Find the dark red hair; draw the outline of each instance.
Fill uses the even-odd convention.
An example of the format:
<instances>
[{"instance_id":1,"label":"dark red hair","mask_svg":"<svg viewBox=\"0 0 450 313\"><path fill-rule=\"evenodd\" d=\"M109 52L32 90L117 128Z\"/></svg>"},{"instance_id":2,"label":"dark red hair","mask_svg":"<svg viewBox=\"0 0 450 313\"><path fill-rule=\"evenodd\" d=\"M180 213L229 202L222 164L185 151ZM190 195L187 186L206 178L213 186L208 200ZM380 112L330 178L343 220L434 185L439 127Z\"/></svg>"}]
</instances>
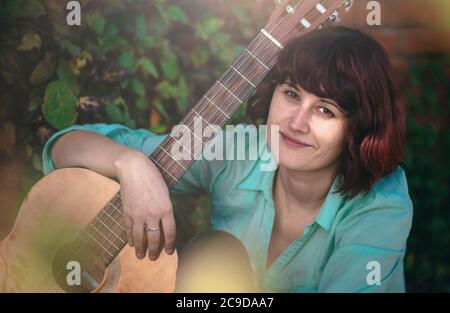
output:
<instances>
[{"instance_id":1,"label":"dark red hair","mask_svg":"<svg viewBox=\"0 0 450 313\"><path fill-rule=\"evenodd\" d=\"M379 179L393 172L405 158L405 112L398 99L398 91L392 67L387 54L380 44L371 37L357 30L339 26L334 26L315 30L303 36L291 40L279 54L277 63L257 89L256 94L249 100L248 113L253 122L257 124L266 122L273 93L277 85L289 79L295 85L299 85L307 91L319 97L334 99L346 112L349 122L338 173L340 181L339 192L352 198L362 192L369 192L373 184Z\"/></svg>"}]
</instances>

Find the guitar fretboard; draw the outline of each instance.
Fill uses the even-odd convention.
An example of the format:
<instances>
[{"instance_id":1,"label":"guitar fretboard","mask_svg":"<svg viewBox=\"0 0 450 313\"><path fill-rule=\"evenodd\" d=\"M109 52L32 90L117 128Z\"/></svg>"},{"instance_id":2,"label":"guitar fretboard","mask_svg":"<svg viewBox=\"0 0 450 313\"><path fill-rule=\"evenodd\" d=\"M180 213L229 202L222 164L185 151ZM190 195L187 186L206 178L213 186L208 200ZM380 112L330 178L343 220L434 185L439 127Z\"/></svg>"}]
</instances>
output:
<instances>
[{"instance_id":1,"label":"guitar fretboard","mask_svg":"<svg viewBox=\"0 0 450 313\"><path fill-rule=\"evenodd\" d=\"M189 168L210 142L236 111L248 98L259 84L269 72L275 64L277 55L285 42L296 34L306 33L320 26L322 22L330 20L329 16L337 9L348 4L349 0L323 0L320 4L313 0L306 0L299 2L297 9L301 12L305 12L299 22L294 19L297 14L289 13L292 18L280 17L272 23L268 33L263 29L227 69L223 74L189 111L180 123L191 135L189 144L174 135L169 134L153 153L148 157L156 164L169 188L173 187ZM117 193L107 204L80 236L80 240L92 243L99 248L98 256L107 267L120 252L127 242L122 204L120 193ZM174 158L171 152L175 142L191 155L186 159ZM210 126L216 129L216 133L212 135L202 130ZM200 130L195 129L196 124L194 121L199 119L203 122Z\"/></svg>"},{"instance_id":2,"label":"guitar fretboard","mask_svg":"<svg viewBox=\"0 0 450 313\"><path fill-rule=\"evenodd\" d=\"M248 98L274 65L274 55L281 49L261 32L227 69L224 73L189 111L180 123L190 135L190 142L180 140L175 136L169 135L149 157L159 168L169 188L173 186L183 175L216 134L211 135L203 129L207 128L220 130L237 110ZM176 144L184 149L190 156L186 160L173 157L171 153L172 145ZM194 119L201 120L201 131L195 128Z\"/></svg>"}]
</instances>

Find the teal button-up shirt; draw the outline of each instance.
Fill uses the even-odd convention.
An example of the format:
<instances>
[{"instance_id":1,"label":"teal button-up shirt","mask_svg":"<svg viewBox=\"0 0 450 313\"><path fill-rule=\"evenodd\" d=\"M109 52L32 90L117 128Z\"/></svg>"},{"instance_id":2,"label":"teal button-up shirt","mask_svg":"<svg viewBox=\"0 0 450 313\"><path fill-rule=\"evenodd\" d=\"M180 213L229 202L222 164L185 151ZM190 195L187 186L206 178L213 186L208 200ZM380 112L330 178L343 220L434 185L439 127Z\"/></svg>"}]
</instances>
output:
<instances>
[{"instance_id":1,"label":"teal button-up shirt","mask_svg":"<svg viewBox=\"0 0 450 313\"><path fill-rule=\"evenodd\" d=\"M287 247L267 269L268 250L275 214L272 192L275 170L263 171L261 165L266 158L259 157L254 160L196 160L170 192L183 193L208 192L212 198L211 228L227 231L241 240L249 254L256 283L264 290L278 292L404 292L404 271L403 262L407 240L412 222L413 208L404 171L400 166L392 173L376 182L370 192L366 196L359 195L351 200L346 200L339 194L334 193L338 181L334 182L315 220L305 228L304 233ZM43 169L45 175L55 169L50 153L52 145L59 136L72 130L79 129L97 132L115 141L150 155L167 135L156 135L144 129L131 129L119 124L86 124L72 126L56 133L46 142L43 152ZM235 137L233 133L224 131L213 140L222 139L227 145ZM239 136L245 136L249 126L240 125L233 131ZM270 152L266 143L258 146L258 157ZM245 150L250 150L253 140L245 141Z\"/></svg>"}]
</instances>

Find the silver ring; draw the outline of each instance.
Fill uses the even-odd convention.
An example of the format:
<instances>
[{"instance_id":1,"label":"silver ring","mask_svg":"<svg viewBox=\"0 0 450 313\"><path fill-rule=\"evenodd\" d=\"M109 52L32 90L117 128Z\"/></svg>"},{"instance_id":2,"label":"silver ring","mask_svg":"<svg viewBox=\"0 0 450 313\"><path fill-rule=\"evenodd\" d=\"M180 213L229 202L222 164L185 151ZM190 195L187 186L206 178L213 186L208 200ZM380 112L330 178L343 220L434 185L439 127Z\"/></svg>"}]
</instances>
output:
<instances>
[{"instance_id":1,"label":"silver ring","mask_svg":"<svg viewBox=\"0 0 450 313\"><path fill-rule=\"evenodd\" d=\"M160 230L160 228L158 227L154 228L148 227L148 224L147 226L145 223L144 228L146 231L147 232L152 232Z\"/></svg>"}]
</instances>

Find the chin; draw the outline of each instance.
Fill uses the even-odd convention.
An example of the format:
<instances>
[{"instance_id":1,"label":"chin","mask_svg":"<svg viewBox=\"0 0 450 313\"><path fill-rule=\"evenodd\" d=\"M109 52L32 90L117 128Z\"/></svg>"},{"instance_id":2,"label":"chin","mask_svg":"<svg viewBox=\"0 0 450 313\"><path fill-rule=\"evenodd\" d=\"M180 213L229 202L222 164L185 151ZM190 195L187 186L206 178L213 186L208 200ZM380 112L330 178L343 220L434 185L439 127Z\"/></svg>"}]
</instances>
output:
<instances>
[{"instance_id":1,"label":"chin","mask_svg":"<svg viewBox=\"0 0 450 313\"><path fill-rule=\"evenodd\" d=\"M282 157L280 156L279 162L279 166L281 166L294 171L301 171L310 170L311 168L311 164L305 164L305 162L290 158Z\"/></svg>"}]
</instances>

